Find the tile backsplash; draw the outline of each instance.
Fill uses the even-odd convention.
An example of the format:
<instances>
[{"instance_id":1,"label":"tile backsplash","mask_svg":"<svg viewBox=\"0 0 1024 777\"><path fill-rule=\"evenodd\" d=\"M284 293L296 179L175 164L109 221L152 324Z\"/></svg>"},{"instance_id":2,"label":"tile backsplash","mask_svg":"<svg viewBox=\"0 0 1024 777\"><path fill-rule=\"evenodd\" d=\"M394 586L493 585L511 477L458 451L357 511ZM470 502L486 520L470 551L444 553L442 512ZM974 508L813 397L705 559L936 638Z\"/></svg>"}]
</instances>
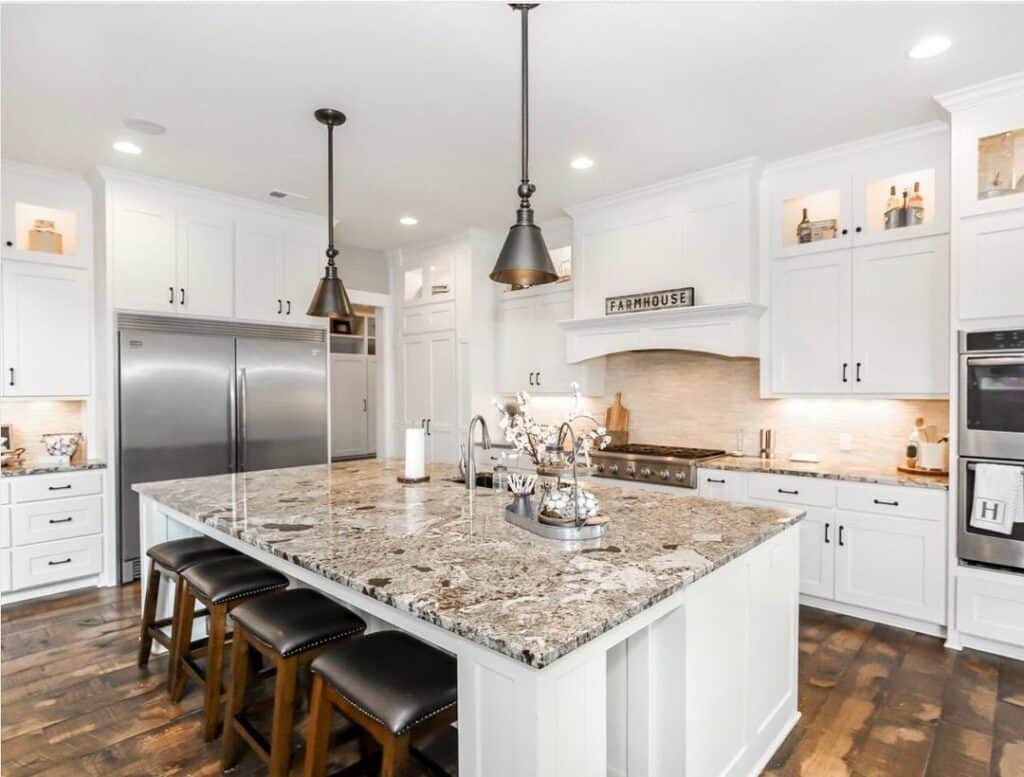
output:
<instances>
[{"instance_id":1,"label":"tile backsplash","mask_svg":"<svg viewBox=\"0 0 1024 777\"><path fill-rule=\"evenodd\" d=\"M629 440L635 443L674 444L735 450L739 431L743 433L746 454L757 454L759 428L768 427L776 431L776 456L785 457L796 451L818 454L822 461L869 466L894 466L901 460L915 417L922 416L942 434L948 431L948 400L914 400L839 398L760 399L759 392L759 360L723 357L702 353L670 350L619 353L608 356L604 398L589 398L586 403L600 423L616 392L622 392L622 402L630 411ZM538 399L533 414L540 421L553 421L563 413L569 400ZM851 434L853 450L839 452L839 434Z\"/></svg>"},{"instance_id":2,"label":"tile backsplash","mask_svg":"<svg viewBox=\"0 0 1024 777\"><path fill-rule=\"evenodd\" d=\"M30 463L48 455L41 440L43 433L84 432L85 403L81 401L61 400L1 400L0 405L0 424L10 425L12 438L8 444L12 449L22 447L26 448L24 462ZM73 458L75 462L83 461L87 456L87 441L83 440Z\"/></svg>"}]
</instances>

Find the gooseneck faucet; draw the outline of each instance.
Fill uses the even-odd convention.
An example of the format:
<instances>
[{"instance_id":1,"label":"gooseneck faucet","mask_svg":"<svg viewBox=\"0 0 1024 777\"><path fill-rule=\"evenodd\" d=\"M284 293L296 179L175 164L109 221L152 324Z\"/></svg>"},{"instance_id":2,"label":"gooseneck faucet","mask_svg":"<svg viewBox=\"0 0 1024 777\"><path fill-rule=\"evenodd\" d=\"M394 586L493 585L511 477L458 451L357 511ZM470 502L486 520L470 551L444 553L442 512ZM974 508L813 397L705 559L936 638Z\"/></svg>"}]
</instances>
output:
<instances>
[{"instance_id":1,"label":"gooseneck faucet","mask_svg":"<svg viewBox=\"0 0 1024 777\"><path fill-rule=\"evenodd\" d=\"M473 491L476 487L476 472L477 474L474 440L474 431L478 421L482 429L481 440L482 446L485 450L491 448L491 443L487 426L486 421L483 416L479 414L473 417L469 425L466 449L466 458L467 462L466 471L466 484L467 490Z\"/></svg>"}]
</instances>

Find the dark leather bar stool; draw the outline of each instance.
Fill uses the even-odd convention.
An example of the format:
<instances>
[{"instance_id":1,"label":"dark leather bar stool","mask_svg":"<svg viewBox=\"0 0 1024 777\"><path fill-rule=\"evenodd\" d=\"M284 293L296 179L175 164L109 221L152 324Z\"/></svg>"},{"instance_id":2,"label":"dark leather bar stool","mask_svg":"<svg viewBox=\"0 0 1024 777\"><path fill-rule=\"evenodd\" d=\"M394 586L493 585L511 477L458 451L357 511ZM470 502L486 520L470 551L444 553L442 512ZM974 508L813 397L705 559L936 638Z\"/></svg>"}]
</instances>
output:
<instances>
[{"instance_id":1,"label":"dark leather bar stool","mask_svg":"<svg viewBox=\"0 0 1024 777\"><path fill-rule=\"evenodd\" d=\"M291 768L293 724L299 671L339 640L362 633L367 625L362 619L341 605L314 590L297 588L263 596L240 605L231 614L234 627L231 660L231 676L226 701L222 767L227 770L235 766L241 757L243 744L248 744L268 766L270 777L285 777ZM273 697L258 702L245 702L250 671L249 648L255 649L273 664L276 676ZM269 742L256 730L246 713L273 704L272 728Z\"/></svg>"},{"instance_id":2,"label":"dark leather bar stool","mask_svg":"<svg viewBox=\"0 0 1024 777\"><path fill-rule=\"evenodd\" d=\"M331 714L336 709L376 740L382 747L381 777L398 777L407 766L411 755L422 761L436 774L441 770L411 746L411 738L438 731L457 720L457 670L454 658L400 631L382 631L345 641L325 652L312 663L313 680L304 777L323 777L326 770Z\"/></svg>"},{"instance_id":3,"label":"dark leather bar stool","mask_svg":"<svg viewBox=\"0 0 1024 777\"><path fill-rule=\"evenodd\" d=\"M169 688L173 685L175 663L174 648L176 638L177 606L184 585L180 574L187 568L203 561L240 555L236 551L206 536L200 536L175 540L155 545L147 551L150 561L146 594L141 621L140 643L137 662L140 667L148 665L154 639L169 651L168 673ZM156 610L161 583L164 579L173 587L172 617L156 620ZM205 611L195 614L200 618L206 615ZM169 625L172 630L169 635L164 631Z\"/></svg>"},{"instance_id":4,"label":"dark leather bar stool","mask_svg":"<svg viewBox=\"0 0 1024 777\"><path fill-rule=\"evenodd\" d=\"M204 739L211 742L216 736L220 720L220 704L224 647L227 639L226 628L228 613L247 600L288 587L288 578L265 565L247 556L240 555L234 558L223 558L199 563L184 570L181 575L185 583L179 598L178 617L178 636L175 648L177 672L171 694L174 701L180 700L190 679L204 689L205 699ZM197 657L192 650L191 634L197 599L209 612L209 635L206 647L206 665L203 669L194 661Z\"/></svg>"}]
</instances>

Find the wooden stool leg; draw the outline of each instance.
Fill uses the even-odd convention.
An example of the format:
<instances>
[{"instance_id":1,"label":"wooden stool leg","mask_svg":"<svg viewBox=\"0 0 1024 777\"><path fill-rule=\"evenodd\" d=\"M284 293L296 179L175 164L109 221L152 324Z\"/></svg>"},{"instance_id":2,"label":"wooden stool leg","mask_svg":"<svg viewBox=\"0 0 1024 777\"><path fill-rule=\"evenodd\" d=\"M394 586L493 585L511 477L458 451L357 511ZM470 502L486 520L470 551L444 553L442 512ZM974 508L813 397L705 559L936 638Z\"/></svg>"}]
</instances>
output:
<instances>
[{"instance_id":1,"label":"wooden stool leg","mask_svg":"<svg viewBox=\"0 0 1024 777\"><path fill-rule=\"evenodd\" d=\"M225 604L210 606L209 627L210 632L209 636L205 674L205 714L204 739L209 742L216 738L218 727L220 721L223 654L225 639L227 608Z\"/></svg>"},{"instance_id":2,"label":"wooden stool leg","mask_svg":"<svg viewBox=\"0 0 1024 777\"><path fill-rule=\"evenodd\" d=\"M251 670L249 658L249 641L239 625L235 622L231 656L230 677L225 708L225 716L223 736L222 769L228 770L237 764L241 756L244 743L235 728L235 716L242 711L245 705L245 698L248 678Z\"/></svg>"},{"instance_id":3,"label":"wooden stool leg","mask_svg":"<svg viewBox=\"0 0 1024 777\"><path fill-rule=\"evenodd\" d=\"M138 666L142 667L147 665L150 657L153 638L150 633L150 627L156 619L156 609L161 579L161 575L154 561L151 560L146 593L141 622L140 642L137 661Z\"/></svg>"},{"instance_id":4,"label":"wooden stool leg","mask_svg":"<svg viewBox=\"0 0 1024 777\"><path fill-rule=\"evenodd\" d=\"M170 637L168 651L169 655L168 668L168 688L173 692L178 672L178 642L180 630L181 603L183 599L183 593L186 585L184 580L179 574L174 581L174 597L172 605L172 613Z\"/></svg>"},{"instance_id":5,"label":"wooden stool leg","mask_svg":"<svg viewBox=\"0 0 1024 777\"><path fill-rule=\"evenodd\" d=\"M180 701L185 691L188 675L181 669L181 664L190 653L195 606L195 598L188 586L184 585L180 590L177 599L177 638L174 643L173 652L174 667L171 676L171 697L174 702Z\"/></svg>"},{"instance_id":6,"label":"wooden stool leg","mask_svg":"<svg viewBox=\"0 0 1024 777\"><path fill-rule=\"evenodd\" d=\"M326 772L332 711L332 707L326 696L325 681L318 675L314 675L310 698L310 712L307 728L307 738L304 777L324 777Z\"/></svg>"},{"instance_id":7,"label":"wooden stool leg","mask_svg":"<svg viewBox=\"0 0 1024 777\"><path fill-rule=\"evenodd\" d=\"M298 658L277 658L276 663L277 668L274 695L274 706L271 739L269 770L270 777L287 777L291 764L293 727L297 681Z\"/></svg>"},{"instance_id":8,"label":"wooden stool leg","mask_svg":"<svg viewBox=\"0 0 1024 777\"><path fill-rule=\"evenodd\" d=\"M408 733L400 736L386 738L382 744L383 748L380 777L399 777L406 772L409 761L409 754L410 736Z\"/></svg>"}]
</instances>

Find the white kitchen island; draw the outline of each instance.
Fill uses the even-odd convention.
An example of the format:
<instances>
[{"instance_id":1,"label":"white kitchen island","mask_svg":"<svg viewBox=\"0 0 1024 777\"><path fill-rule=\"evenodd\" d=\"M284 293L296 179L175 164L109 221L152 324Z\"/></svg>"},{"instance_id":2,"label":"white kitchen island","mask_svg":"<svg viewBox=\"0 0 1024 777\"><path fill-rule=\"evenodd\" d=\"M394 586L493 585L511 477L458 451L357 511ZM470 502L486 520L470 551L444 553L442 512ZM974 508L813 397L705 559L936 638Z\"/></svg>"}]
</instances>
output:
<instances>
[{"instance_id":1,"label":"white kitchen island","mask_svg":"<svg viewBox=\"0 0 1024 777\"><path fill-rule=\"evenodd\" d=\"M604 539L572 547L533 536L503 521L507 497L482 490L472 497L437 467L429 483L406 487L395 482L401 462L363 461L139 485L143 547L195 533L207 534L366 614L371 629L389 627L408 632L458 657L459 773L462 777L602 777L606 775L712 777L758 774L797 720L798 521L803 513L624 488L593 486L611 523Z\"/></svg>"}]
</instances>

